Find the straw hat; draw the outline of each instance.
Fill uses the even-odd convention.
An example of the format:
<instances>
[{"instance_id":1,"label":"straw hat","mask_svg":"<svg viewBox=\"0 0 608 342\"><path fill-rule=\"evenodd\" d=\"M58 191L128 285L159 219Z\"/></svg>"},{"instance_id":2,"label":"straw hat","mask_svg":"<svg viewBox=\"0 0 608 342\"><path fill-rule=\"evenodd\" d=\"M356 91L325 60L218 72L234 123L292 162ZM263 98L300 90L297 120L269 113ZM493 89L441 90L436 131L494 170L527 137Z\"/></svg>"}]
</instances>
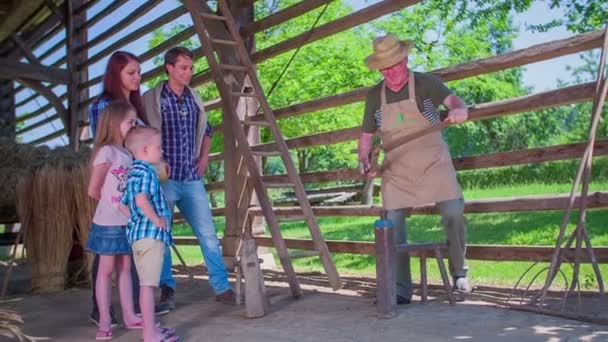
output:
<instances>
[{"instance_id":1,"label":"straw hat","mask_svg":"<svg viewBox=\"0 0 608 342\"><path fill-rule=\"evenodd\" d=\"M401 41L393 34L390 33L385 36L375 38L373 42L373 47L374 53L367 57L365 61L368 67L373 70L378 70L389 67L398 63L408 56L410 45L411 47L411 41Z\"/></svg>"}]
</instances>

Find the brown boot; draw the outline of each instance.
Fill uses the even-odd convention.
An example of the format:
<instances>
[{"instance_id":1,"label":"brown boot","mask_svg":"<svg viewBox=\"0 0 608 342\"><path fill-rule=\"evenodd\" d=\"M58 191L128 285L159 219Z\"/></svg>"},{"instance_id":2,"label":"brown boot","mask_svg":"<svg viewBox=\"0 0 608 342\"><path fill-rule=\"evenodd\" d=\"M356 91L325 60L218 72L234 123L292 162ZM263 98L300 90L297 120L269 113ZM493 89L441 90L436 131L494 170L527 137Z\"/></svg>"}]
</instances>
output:
<instances>
[{"instance_id":1,"label":"brown boot","mask_svg":"<svg viewBox=\"0 0 608 342\"><path fill-rule=\"evenodd\" d=\"M235 305L235 293L230 289L218 295L216 295L216 301L226 304L231 305Z\"/></svg>"}]
</instances>

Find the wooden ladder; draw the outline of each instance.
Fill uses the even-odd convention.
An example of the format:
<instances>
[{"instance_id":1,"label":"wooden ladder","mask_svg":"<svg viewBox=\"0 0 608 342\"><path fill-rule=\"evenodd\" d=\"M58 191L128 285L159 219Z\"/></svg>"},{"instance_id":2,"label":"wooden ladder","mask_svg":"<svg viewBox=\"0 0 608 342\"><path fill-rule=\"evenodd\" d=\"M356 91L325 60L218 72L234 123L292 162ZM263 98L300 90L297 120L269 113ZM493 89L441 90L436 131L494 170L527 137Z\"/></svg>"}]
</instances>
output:
<instances>
[{"instance_id":1,"label":"wooden ladder","mask_svg":"<svg viewBox=\"0 0 608 342\"><path fill-rule=\"evenodd\" d=\"M274 245L283 268L287 276L292 295L299 298L301 290L291 259L319 256L332 289L336 290L341 287L341 281L306 194L302 181L289 154L288 148L278 126L274 115L267 101L253 65L226 1L218 0L218 13L211 13L205 9L201 0L185 0L184 3L190 12L195 29L222 99L225 115L231 115L231 126L224 129L233 129L242 157L239 167L245 162L249 176L242 189L247 187L247 181L252 184L258 198L264 216L269 227ZM306 221L316 250L297 253L289 253L279 227L279 221ZM268 187L278 188L293 187L303 215L280 219L275 216L267 191ZM287 171L289 182L278 184L264 183L254 156L280 156ZM253 126L268 128L275 142L276 149L272 151L257 152L252 150L247 138L248 129ZM237 101L243 97L252 97L258 99L264 120L239 119L236 110ZM239 73L249 77L253 91L234 90L224 77L230 72ZM219 46L234 49L239 62L226 64L219 61L214 48ZM231 39L212 37L209 25L213 21L218 21L224 24Z\"/></svg>"}]
</instances>

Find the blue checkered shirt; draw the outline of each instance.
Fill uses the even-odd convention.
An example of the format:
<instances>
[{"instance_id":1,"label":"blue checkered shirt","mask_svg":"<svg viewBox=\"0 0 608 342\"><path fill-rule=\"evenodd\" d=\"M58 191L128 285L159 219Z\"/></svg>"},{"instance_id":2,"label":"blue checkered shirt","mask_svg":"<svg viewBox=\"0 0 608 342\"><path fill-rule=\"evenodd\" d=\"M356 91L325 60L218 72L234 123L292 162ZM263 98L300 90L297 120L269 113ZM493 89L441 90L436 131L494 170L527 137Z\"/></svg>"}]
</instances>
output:
<instances>
[{"instance_id":1,"label":"blue checkered shirt","mask_svg":"<svg viewBox=\"0 0 608 342\"><path fill-rule=\"evenodd\" d=\"M196 153L195 141L196 139L196 130L200 110L194 98L187 87L181 96L177 96L170 88L165 81L161 93L162 138L163 157L169 165L171 169L170 179L178 181L190 181L201 179L196 170L196 164L199 156ZM210 125L207 122L205 135L212 136L212 131Z\"/></svg>"},{"instance_id":2,"label":"blue checkered shirt","mask_svg":"<svg viewBox=\"0 0 608 342\"><path fill-rule=\"evenodd\" d=\"M104 94L103 94L90 105L88 115L89 113L89 119L91 135L92 138L95 138L96 129L100 118L100 116L103 111L111 101L110 97Z\"/></svg>"},{"instance_id":3,"label":"blue checkered shirt","mask_svg":"<svg viewBox=\"0 0 608 342\"><path fill-rule=\"evenodd\" d=\"M154 225L150 219L146 217L141 209L136 205L136 196L141 193L145 194L154 210L158 216L170 219L169 211L156 172L149 163L141 160L135 160L132 168L128 176L127 186L120 203L128 206L131 215L127 224L127 235L128 241L132 244L136 241L145 238L149 238L162 241L168 245L173 245L170 222L165 230L159 228Z\"/></svg>"}]
</instances>

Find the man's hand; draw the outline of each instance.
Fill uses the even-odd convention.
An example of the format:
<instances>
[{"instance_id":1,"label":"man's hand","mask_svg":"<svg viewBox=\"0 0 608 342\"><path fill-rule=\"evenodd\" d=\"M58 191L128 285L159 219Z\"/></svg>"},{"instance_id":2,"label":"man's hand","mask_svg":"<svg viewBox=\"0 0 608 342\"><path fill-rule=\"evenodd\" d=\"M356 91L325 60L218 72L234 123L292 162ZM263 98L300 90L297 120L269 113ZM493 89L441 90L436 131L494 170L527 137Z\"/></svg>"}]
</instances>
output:
<instances>
[{"instance_id":1,"label":"man's hand","mask_svg":"<svg viewBox=\"0 0 608 342\"><path fill-rule=\"evenodd\" d=\"M208 158L202 158L198 160L195 167L198 175L202 177L205 173L206 169L208 165Z\"/></svg>"},{"instance_id":2,"label":"man's hand","mask_svg":"<svg viewBox=\"0 0 608 342\"><path fill-rule=\"evenodd\" d=\"M166 230L167 226L167 221L166 219L159 216L156 216L151 220L153 224L157 227L162 230Z\"/></svg>"},{"instance_id":3,"label":"man's hand","mask_svg":"<svg viewBox=\"0 0 608 342\"><path fill-rule=\"evenodd\" d=\"M447 122L454 123L461 123L465 122L468 118L468 109L466 108L455 108L450 110L449 109L448 115L446 119Z\"/></svg>"}]
</instances>

